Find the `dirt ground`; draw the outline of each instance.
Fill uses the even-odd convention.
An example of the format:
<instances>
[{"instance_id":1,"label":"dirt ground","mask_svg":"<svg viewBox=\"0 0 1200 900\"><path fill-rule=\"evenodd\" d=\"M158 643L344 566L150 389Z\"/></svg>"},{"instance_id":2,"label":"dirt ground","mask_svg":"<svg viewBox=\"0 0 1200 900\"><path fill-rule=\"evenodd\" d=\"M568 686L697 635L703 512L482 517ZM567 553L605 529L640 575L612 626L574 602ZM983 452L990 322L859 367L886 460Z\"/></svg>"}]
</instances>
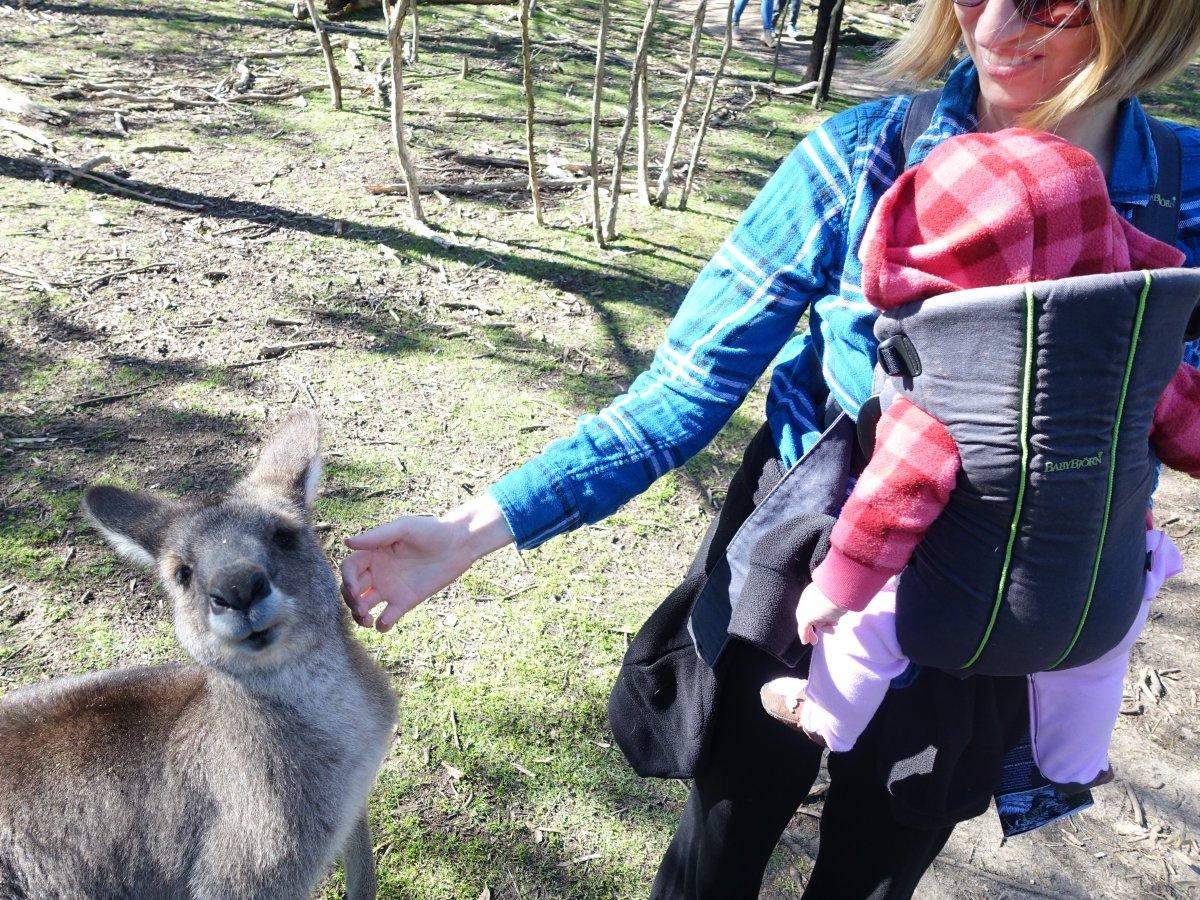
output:
<instances>
[{"instance_id":1,"label":"dirt ground","mask_svg":"<svg viewBox=\"0 0 1200 900\"><path fill-rule=\"evenodd\" d=\"M721 94L692 212L645 209L624 201L621 240L607 253L592 248L583 191L547 197L548 230L534 226L525 196L428 198L435 230L413 232L399 198L367 194L362 185L399 178L388 150L386 113L374 99L380 23L363 15L333 34L359 50L364 68L344 66L349 112L332 114L322 93L254 103L238 96L323 83L318 56L250 56L254 87L237 89L246 53L310 48L312 35L264 0L80 4L0 0L0 84L71 116L67 121L19 120L53 142L0 132L0 691L52 676L179 657L159 592L146 575L116 561L76 515L81 489L98 478L201 497L231 481L279 413L295 402L318 408L326 427L327 477L317 525L336 558L342 537L404 510L436 512L474 493L629 384L645 363L687 286L780 158L824 114L732 87ZM629 773L605 730L604 699L628 637L684 570L762 408L756 394L707 452L605 523L529 554L501 553L384 638L363 635L403 696L401 731L372 806L383 897L643 897L685 793L680 785L641 782ZM1190 481L1165 475L1156 514L1183 550L1188 570L1166 587L1134 656L1113 753L1118 778L1085 814L1002 844L991 813L960 827L917 893L923 898L1200 896L1200 722L1197 608L1200 596L1200 496ZM518 113L515 25L505 12L433 17L411 81L413 107ZM425 176L460 180L511 176L522 153L521 124L423 120L417 113L411 137ZM541 85L563 115L587 113L592 4L546 4L539 24ZM764 897L798 897L816 849L819 799L796 816L772 862ZM587 158L583 131L546 130L544 164L570 174ZM80 174L89 160L144 195L120 198ZM628 57L640 9L621 3L614 55ZM669 5L672 66L686 43L687 7ZM660 143L678 91L673 81L652 98ZM761 52L732 60L741 78L763 78L771 60ZM1168 111L1186 110L1196 71L1160 97ZM857 65L834 109L872 88ZM803 64L800 45L787 49L786 70ZM619 85L605 101L614 114L625 106Z\"/></svg>"}]
</instances>

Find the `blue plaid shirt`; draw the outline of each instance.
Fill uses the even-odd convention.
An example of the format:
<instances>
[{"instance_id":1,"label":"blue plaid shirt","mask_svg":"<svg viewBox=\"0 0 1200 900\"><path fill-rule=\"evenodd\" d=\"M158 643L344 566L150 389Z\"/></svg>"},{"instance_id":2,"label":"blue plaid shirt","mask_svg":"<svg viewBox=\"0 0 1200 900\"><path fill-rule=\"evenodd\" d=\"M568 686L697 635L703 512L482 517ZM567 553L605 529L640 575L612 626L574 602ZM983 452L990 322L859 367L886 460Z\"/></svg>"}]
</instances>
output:
<instances>
[{"instance_id":1,"label":"blue plaid shirt","mask_svg":"<svg viewBox=\"0 0 1200 900\"><path fill-rule=\"evenodd\" d=\"M774 360L765 414L786 466L792 465L819 436L823 405L828 394L854 416L870 392L876 345L872 329L876 312L863 297L858 249L875 203L907 164L919 163L943 139L976 129L977 73L968 58L951 73L929 126L904 160L900 136L909 98L900 96L865 104L832 117L806 137L780 166L690 289L647 370L604 410L581 418L576 430L490 488L521 548L534 547L560 532L602 519L708 444ZM1136 98L1120 104L1109 191L1114 207L1126 217L1149 202L1157 177L1157 162L1145 113ZM1177 246L1187 254L1187 266L1200 265L1200 130L1172 124L1182 143L1181 215ZM1200 365L1200 347L1192 343L1184 356L1193 365Z\"/></svg>"}]
</instances>

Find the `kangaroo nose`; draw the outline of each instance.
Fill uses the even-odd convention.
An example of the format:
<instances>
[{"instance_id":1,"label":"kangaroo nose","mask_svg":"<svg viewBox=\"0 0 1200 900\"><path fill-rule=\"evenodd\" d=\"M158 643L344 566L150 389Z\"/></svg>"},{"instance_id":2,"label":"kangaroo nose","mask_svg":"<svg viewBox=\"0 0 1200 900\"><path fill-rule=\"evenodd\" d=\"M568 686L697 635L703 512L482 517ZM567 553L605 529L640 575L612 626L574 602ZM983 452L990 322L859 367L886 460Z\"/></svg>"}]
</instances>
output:
<instances>
[{"instance_id":1,"label":"kangaroo nose","mask_svg":"<svg viewBox=\"0 0 1200 900\"><path fill-rule=\"evenodd\" d=\"M262 568L242 568L234 572L225 571L218 574L210 587L209 597L215 612L222 612L228 608L244 611L257 602L268 596L272 590L270 582Z\"/></svg>"}]
</instances>

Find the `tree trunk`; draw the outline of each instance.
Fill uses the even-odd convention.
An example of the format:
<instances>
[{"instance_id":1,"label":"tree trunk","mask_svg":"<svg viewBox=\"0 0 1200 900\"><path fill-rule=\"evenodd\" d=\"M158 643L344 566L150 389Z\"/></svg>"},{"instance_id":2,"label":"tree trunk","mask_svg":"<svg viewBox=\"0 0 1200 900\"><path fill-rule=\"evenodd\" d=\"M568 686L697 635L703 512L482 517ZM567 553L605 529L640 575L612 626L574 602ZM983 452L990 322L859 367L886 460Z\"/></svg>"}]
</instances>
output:
<instances>
[{"instance_id":1,"label":"tree trunk","mask_svg":"<svg viewBox=\"0 0 1200 900\"><path fill-rule=\"evenodd\" d=\"M639 73L638 120L637 191L640 201L647 206L651 205L650 181L648 156L649 152L649 133L650 129L649 114L648 64L645 63Z\"/></svg>"},{"instance_id":2,"label":"tree trunk","mask_svg":"<svg viewBox=\"0 0 1200 900\"><path fill-rule=\"evenodd\" d=\"M653 200L656 205L661 206L665 204L672 173L674 158L683 124L687 107L696 79L696 66L704 19L706 14L707 0L700 0L695 15L689 49L688 67L681 97L664 153L662 168Z\"/></svg>"},{"instance_id":3,"label":"tree trunk","mask_svg":"<svg viewBox=\"0 0 1200 900\"><path fill-rule=\"evenodd\" d=\"M333 55L331 43L323 23L319 17L314 0L305 0L310 19L319 40L327 71L331 98L331 105L334 110L342 110L341 87L340 78Z\"/></svg>"},{"instance_id":4,"label":"tree trunk","mask_svg":"<svg viewBox=\"0 0 1200 900\"><path fill-rule=\"evenodd\" d=\"M593 233L596 244L601 248L605 246L603 225L601 214L599 192L599 174L598 153L601 103L605 61L605 52L609 22L609 13L608 0L600 0L600 20L597 40L596 63L593 92L593 103L590 136L590 156L591 194L593 217Z\"/></svg>"},{"instance_id":5,"label":"tree trunk","mask_svg":"<svg viewBox=\"0 0 1200 900\"><path fill-rule=\"evenodd\" d=\"M639 75L646 67L654 20L660 0L650 0L639 39L633 67L633 74L624 122L617 144L612 177L610 184L610 202L605 229L605 237L609 240L616 238L616 221L625 151L632 127L637 105L639 85Z\"/></svg>"},{"instance_id":6,"label":"tree trunk","mask_svg":"<svg viewBox=\"0 0 1200 900\"><path fill-rule=\"evenodd\" d=\"M717 66L712 78L704 109L702 113L682 191L679 206L680 211L686 209L696 170L719 82L729 54L732 42L732 17L735 0L729 0L725 26L725 39Z\"/></svg>"},{"instance_id":7,"label":"tree trunk","mask_svg":"<svg viewBox=\"0 0 1200 900\"><path fill-rule=\"evenodd\" d=\"M837 0L818 0L818 8L815 28L812 36L808 61L804 79L805 82L818 81L821 70L821 65L826 45L829 26Z\"/></svg>"},{"instance_id":8,"label":"tree trunk","mask_svg":"<svg viewBox=\"0 0 1200 900\"><path fill-rule=\"evenodd\" d=\"M393 141L408 188L408 193L413 218L422 223L426 222L420 200L420 191L415 171L408 154L404 133L403 116L403 62L402 55L403 23L411 0L399 0L393 7L388 0L384 0L384 10L386 18L389 50L391 62L391 121Z\"/></svg>"},{"instance_id":9,"label":"tree trunk","mask_svg":"<svg viewBox=\"0 0 1200 900\"><path fill-rule=\"evenodd\" d=\"M818 87L814 95L812 105L816 109L820 103L828 99L833 70L836 60L838 37L845 4L845 0L836 0L825 45Z\"/></svg>"},{"instance_id":10,"label":"tree trunk","mask_svg":"<svg viewBox=\"0 0 1200 900\"><path fill-rule=\"evenodd\" d=\"M523 0L521 5L520 20L522 43L522 59L524 90L526 101L526 136L529 182L535 219L538 225L544 224L538 180L534 134L534 125L535 111L529 30L530 8L533 0Z\"/></svg>"}]
</instances>

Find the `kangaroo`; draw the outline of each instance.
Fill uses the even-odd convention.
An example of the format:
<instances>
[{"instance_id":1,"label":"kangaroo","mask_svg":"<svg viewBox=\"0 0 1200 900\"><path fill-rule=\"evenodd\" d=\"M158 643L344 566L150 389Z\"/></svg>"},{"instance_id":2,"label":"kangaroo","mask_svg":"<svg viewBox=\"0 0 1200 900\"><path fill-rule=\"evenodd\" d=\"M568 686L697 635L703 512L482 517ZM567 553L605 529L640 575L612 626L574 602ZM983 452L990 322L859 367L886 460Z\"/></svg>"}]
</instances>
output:
<instances>
[{"instance_id":1,"label":"kangaroo","mask_svg":"<svg viewBox=\"0 0 1200 900\"><path fill-rule=\"evenodd\" d=\"M110 486L90 487L83 501L84 514L119 553L155 571L173 601L176 636L194 663L114 670L18 689L0 700L0 897L44 898L111 897L306 898L343 851L350 900L375 897L376 881L366 814L367 796L387 750L396 718L396 702L385 675L349 633L349 619L309 520L320 471L318 422L311 412L296 408L265 446L253 471L216 504L203 505Z\"/></svg>"}]
</instances>

